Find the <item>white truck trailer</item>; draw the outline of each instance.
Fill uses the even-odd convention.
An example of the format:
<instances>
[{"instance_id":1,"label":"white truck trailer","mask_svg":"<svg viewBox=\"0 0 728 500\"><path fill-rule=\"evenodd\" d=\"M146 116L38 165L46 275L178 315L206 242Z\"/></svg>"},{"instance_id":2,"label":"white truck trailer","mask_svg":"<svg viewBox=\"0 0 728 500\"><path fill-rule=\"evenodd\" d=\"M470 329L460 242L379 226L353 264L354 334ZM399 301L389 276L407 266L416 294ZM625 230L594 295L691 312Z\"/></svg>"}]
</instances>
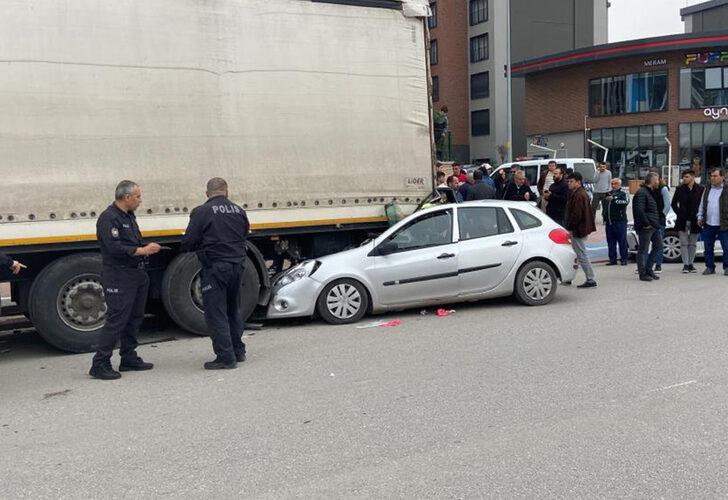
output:
<instances>
[{"instance_id":1,"label":"white truck trailer","mask_svg":"<svg viewBox=\"0 0 728 500\"><path fill-rule=\"evenodd\" d=\"M27 264L29 269L11 282L12 299L46 340L62 350L77 352L92 350L105 315L95 224L97 216L112 202L114 186L122 179L132 179L143 187L143 202L137 214L144 237L172 247L150 261L150 304L160 304L183 329L205 334L196 257L177 251L191 208L205 201L205 182L214 175L228 179L232 199L247 209L252 227L243 303L245 316L267 301L270 281L266 261L324 255L364 240L368 233L386 228L384 204L395 200L407 213L432 190L432 156L425 18L429 8L426 0L0 0L0 158L5 178L0 204L0 250Z\"/></svg>"}]
</instances>

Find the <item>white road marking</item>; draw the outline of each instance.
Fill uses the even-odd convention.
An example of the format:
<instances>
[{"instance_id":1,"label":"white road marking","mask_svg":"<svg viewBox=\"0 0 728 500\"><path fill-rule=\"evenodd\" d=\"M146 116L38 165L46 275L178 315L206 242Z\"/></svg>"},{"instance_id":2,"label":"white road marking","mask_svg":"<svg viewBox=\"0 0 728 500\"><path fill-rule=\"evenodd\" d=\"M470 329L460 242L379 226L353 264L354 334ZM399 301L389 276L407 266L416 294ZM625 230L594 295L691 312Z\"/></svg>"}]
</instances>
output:
<instances>
[{"instance_id":1,"label":"white road marking","mask_svg":"<svg viewBox=\"0 0 728 500\"><path fill-rule=\"evenodd\" d=\"M676 384L661 388L655 389L647 392L656 392L663 391L679 387L690 385L698 382L696 381L698 380L692 380L688 381Z\"/></svg>"}]
</instances>

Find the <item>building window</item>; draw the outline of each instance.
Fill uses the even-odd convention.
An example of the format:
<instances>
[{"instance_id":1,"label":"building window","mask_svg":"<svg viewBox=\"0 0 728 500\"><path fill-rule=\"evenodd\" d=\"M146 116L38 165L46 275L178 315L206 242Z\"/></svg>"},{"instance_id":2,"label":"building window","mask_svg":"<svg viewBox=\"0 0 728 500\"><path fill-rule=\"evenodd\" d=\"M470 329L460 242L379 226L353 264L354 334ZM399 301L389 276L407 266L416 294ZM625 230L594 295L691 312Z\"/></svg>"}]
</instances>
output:
<instances>
[{"instance_id":1,"label":"building window","mask_svg":"<svg viewBox=\"0 0 728 500\"><path fill-rule=\"evenodd\" d=\"M489 56L488 51L488 33L483 35L475 36L470 39L470 62L473 63L480 61L487 60Z\"/></svg>"},{"instance_id":2,"label":"building window","mask_svg":"<svg viewBox=\"0 0 728 500\"><path fill-rule=\"evenodd\" d=\"M489 97L489 72L481 72L483 73L472 74L470 80L470 89L471 99L476 99L485 98Z\"/></svg>"},{"instance_id":3,"label":"building window","mask_svg":"<svg viewBox=\"0 0 728 500\"><path fill-rule=\"evenodd\" d=\"M469 13L470 25L472 26L488 21L488 5L487 0L470 0L469 5Z\"/></svg>"},{"instance_id":4,"label":"building window","mask_svg":"<svg viewBox=\"0 0 728 500\"><path fill-rule=\"evenodd\" d=\"M434 102L438 102L439 100L439 77L437 76L433 76L432 79L432 101Z\"/></svg>"},{"instance_id":5,"label":"building window","mask_svg":"<svg viewBox=\"0 0 728 500\"><path fill-rule=\"evenodd\" d=\"M685 166L689 165L701 176L705 179L705 168L720 167L725 168L728 163L728 122L708 122L680 123L679 128L679 162Z\"/></svg>"},{"instance_id":6,"label":"building window","mask_svg":"<svg viewBox=\"0 0 728 500\"><path fill-rule=\"evenodd\" d=\"M430 65L434 65L438 64L438 45L437 40L432 40L430 44Z\"/></svg>"},{"instance_id":7,"label":"building window","mask_svg":"<svg viewBox=\"0 0 728 500\"><path fill-rule=\"evenodd\" d=\"M590 80L589 89L590 116L605 116L621 114L644 112L666 111L668 102L667 81L667 71L660 71L631 74Z\"/></svg>"},{"instance_id":8,"label":"building window","mask_svg":"<svg viewBox=\"0 0 728 500\"><path fill-rule=\"evenodd\" d=\"M594 141L609 149L607 160L612 170L612 174L626 180L643 179L650 167L660 167L669 164L668 153L668 146L665 140L667 136L667 124L662 124L616 128L594 129L590 131L590 138ZM592 158L601 160L603 156L603 149L590 146Z\"/></svg>"},{"instance_id":9,"label":"building window","mask_svg":"<svg viewBox=\"0 0 728 500\"><path fill-rule=\"evenodd\" d=\"M428 19L428 27L431 29L436 28L438 19L437 18L437 2L431 2L430 5L431 12L431 16Z\"/></svg>"},{"instance_id":10,"label":"building window","mask_svg":"<svg viewBox=\"0 0 728 500\"><path fill-rule=\"evenodd\" d=\"M471 136L486 136L490 134L490 125L489 110L482 110L478 111L471 112Z\"/></svg>"},{"instance_id":11,"label":"building window","mask_svg":"<svg viewBox=\"0 0 728 500\"><path fill-rule=\"evenodd\" d=\"M680 72L680 89L679 104L681 109L690 109L717 106L724 106L728 105L728 67L711 67L709 68L683 68Z\"/></svg>"}]
</instances>

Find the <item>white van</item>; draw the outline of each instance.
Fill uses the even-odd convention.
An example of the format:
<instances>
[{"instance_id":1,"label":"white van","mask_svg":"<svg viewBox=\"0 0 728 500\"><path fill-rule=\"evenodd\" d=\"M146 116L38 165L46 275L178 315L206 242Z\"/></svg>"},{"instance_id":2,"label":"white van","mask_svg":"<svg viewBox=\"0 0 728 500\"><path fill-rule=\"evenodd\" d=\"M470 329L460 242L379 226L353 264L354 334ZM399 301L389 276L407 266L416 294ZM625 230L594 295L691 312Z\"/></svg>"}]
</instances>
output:
<instances>
[{"instance_id":1,"label":"white van","mask_svg":"<svg viewBox=\"0 0 728 500\"><path fill-rule=\"evenodd\" d=\"M595 160L587 158L558 158L554 159L545 159L529 160L503 164L498 167L490 174L493 179L499 170L510 170L511 166L518 165L525 173L528 182L533 193L538 195L537 188L538 181L542 172L547 171L549 161L556 161L558 165L566 169L567 174L573 171L581 173L584 179L584 184L591 184L597 171Z\"/></svg>"}]
</instances>

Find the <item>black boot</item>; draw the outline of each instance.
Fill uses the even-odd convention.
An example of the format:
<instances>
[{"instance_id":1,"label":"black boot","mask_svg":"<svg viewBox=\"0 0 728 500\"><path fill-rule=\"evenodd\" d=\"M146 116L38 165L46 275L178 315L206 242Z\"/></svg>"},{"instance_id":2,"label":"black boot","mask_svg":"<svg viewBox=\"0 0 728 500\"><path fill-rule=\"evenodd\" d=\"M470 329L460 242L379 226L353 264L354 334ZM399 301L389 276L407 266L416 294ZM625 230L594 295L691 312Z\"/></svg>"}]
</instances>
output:
<instances>
[{"instance_id":1,"label":"black boot","mask_svg":"<svg viewBox=\"0 0 728 500\"><path fill-rule=\"evenodd\" d=\"M137 356L137 357L129 359L122 359L118 370L122 372L127 371L142 371L151 370L155 366L151 363L144 362L143 359Z\"/></svg>"},{"instance_id":2,"label":"black boot","mask_svg":"<svg viewBox=\"0 0 728 500\"><path fill-rule=\"evenodd\" d=\"M89 372L89 375L96 379L105 380L115 380L121 378L121 374L113 369L109 362L104 364L98 365L93 365Z\"/></svg>"},{"instance_id":3,"label":"black boot","mask_svg":"<svg viewBox=\"0 0 728 500\"><path fill-rule=\"evenodd\" d=\"M209 370L234 369L237 368L237 361L226 362L217 358L210 362L204 363L204 369Z\"/></svg>"}]
</instances>

